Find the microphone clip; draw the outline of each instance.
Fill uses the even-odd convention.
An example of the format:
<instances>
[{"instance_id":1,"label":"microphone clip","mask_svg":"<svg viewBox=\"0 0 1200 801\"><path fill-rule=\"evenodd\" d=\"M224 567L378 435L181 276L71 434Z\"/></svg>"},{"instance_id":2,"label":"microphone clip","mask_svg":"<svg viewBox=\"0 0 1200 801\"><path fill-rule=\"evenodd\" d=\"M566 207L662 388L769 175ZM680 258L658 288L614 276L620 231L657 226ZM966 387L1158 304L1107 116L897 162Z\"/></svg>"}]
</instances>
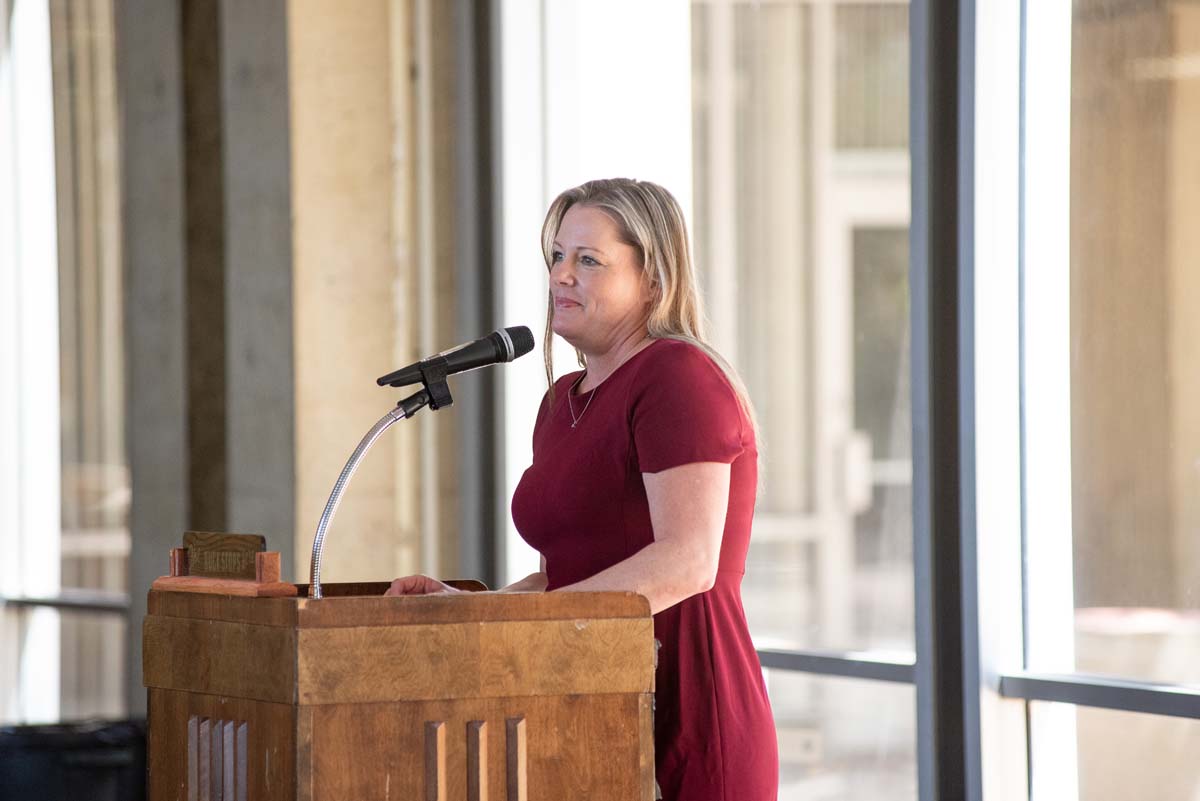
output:
<instances>
[{"instance_id":1,"label":"microphone clip","mask_svg":"<svg viewBox=\"0 0 1200 801\"><path fill-rule=\"evenodd\" d=\"M445 356L436 356L422 362L419 368L422 389L398 402L405 418L411 417L422 408L428 406L435 411L453 404L453 399L448 386L449 365Z\"/></svg>"},{"instance_id":2,"label":"microphone clip","mask_svg":"<svg viewBox=\"0 0 1200 801\"><path fill-rule=\"evenodd\" d=\"M425 390L429 395L429 405L431 409L435 410L452 405L453 401L446 378L449 374L449 364L445 356L437 356L424 361L420 368L421 381Z\"/></svg>"}]
</instances>

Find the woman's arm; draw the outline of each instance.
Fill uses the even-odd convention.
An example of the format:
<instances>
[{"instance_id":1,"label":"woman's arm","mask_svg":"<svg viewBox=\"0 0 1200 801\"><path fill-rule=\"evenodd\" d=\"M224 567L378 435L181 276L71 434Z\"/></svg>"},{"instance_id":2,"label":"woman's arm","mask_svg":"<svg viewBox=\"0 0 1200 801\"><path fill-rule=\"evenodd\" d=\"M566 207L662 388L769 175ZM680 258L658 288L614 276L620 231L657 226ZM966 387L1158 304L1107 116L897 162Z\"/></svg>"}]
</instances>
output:
<instances>
[{"instance_id":1,"label":"woman's arm","mask_svg":"<svg viewBox=\"0 0 1200 801\"><path fill-rule=\"evenodd\" d=\"M463 592L436 579L423 575L412 575L395 579L385 593L386 596L438 594L451 594ZM540 564L541 570L494 592L544 592L548 582L546 571L545 557L541 555Z\"/></svg>"},{"instance_id":2,"label":"woman's arm","mask_svg":"<svg viewBox=\"0 0 1200 801\"><path fill-rule=\"evenodd\" d=\"M561 588L565 591L633 591L648 597L653 615L693 595L710 589L715 581L728 504L731 465L717 461L680 465L657 473L643 473L655 541L630 557L583 581Z\"/></svg>"},{"instance_id":3,"label":"woman's arm","mask_svg":"<svg viewBox=\"0 0 1200 801\"><path fill-rule=\"evenodd\" d=\"M548 578L546 572L546 565L545 556L540 556L540 571L529 575L522 579L496 591L499 592L541 592L545 591L548 584Z\"/></svg>"}]
</instances>

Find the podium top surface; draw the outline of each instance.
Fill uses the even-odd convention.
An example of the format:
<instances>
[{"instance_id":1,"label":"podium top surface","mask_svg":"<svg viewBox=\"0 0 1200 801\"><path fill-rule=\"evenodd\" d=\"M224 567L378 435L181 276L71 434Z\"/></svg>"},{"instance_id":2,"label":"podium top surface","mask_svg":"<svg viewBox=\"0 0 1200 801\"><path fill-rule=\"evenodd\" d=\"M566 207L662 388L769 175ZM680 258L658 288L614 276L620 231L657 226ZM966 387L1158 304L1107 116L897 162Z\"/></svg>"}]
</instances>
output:
<instances>
[{"instance_id":1,"label":"podium top surface","mask_svg":"<svg viewBox=\"0 0 1200 801\"><path fill-rule=\"evenodd\" d=\"M246 597L152 589L143 629L143 680L147 687L278 703L308 705L544 695L578 695L652 692L654 677L653 623L645 597L632 593L467 593L450 595L383 597L387 584L325 585L326 596L319 600L299 597Z\"/></svg>"},{"instance_id":2,"label":"podium top surface","mask_svg":"<svg viewBox=\"0 0 1200 801\"><path fill-rule=\"evenodd\" d=\"M151 590L147 610L150 615L305 629L317 628L444 624L478 622L525 621L597 618L649 618L649 601L643 596L629 592L603 592L597 593L553 592L508 593L486 592L437 595L383 597L389 582L323 584L324 597L318 600L307 597L308 585L297 585L299 593L296 597L246 597Z\"/></svg>"}]
</instances>

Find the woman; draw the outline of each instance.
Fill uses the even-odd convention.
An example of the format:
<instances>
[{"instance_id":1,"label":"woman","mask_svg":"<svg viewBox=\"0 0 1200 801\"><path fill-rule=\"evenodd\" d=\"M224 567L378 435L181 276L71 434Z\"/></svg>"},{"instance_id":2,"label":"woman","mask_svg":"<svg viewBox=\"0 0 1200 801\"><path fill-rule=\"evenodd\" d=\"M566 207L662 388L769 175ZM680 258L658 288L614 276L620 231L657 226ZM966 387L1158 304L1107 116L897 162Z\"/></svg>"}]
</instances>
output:
<instances>
[{"instance_id":1,"label":"woman","mask_svg":"<svg viewBox=\"0 0 1200 801\"><path fill-rule=\"evenodd\" d=\"M664 189L650 182L616 179L590 182L562 193L551 205L541 234L550 277L549 315L544 345L549 388L539 410L533 438L533 460L513 495L513 518L522 537L542 554L541 570L500 591L633 591L648 597L660 648L656 678L655 732L657 778L665 801L767 801L777 797L777 749L773 719L740 598L757 484L757 444L752 408L734 371L702 340L700 300L692 270L685 223L677 201ZM550 358L553 333L575 346L584 369L554 381ZM456 591L426 576L395 580L388 594Z\"/></svg>"}]
</instances>

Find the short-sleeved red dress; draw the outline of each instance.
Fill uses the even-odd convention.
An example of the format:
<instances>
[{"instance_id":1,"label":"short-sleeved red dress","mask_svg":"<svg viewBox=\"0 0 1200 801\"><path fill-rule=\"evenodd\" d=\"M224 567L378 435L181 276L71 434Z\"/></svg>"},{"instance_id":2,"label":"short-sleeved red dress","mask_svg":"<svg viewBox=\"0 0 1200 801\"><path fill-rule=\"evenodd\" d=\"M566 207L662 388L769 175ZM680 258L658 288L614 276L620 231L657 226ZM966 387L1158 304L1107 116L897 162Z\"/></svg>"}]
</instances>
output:
<instances>
[{"instance_id":1,"label":"short-sleeved red dress","mask_svg":"<svg viewBox=\"0 0 1200 801\"><path fill-rule=\"evenodd\" d=\"M775 728L759 662L749 634L740 592L744 572L757 484L757 452L752 428L723 372L701 349L679 340L657 339L620 366L596 390L571 397L579 422L574 430L566 396L579 372L558 379L553 406L543 399L533 436L533 460L515 491L512 504L514 522L522 537L545 557L550 590L581 581L633 555L654 540L642 474L696 462L731 463L729 503L715 586L655 615L655 637L663 644L658 655L654 718L657 778L665 801L773 801L777 798L778 758Z\"/></svg>"}]
</instances>

